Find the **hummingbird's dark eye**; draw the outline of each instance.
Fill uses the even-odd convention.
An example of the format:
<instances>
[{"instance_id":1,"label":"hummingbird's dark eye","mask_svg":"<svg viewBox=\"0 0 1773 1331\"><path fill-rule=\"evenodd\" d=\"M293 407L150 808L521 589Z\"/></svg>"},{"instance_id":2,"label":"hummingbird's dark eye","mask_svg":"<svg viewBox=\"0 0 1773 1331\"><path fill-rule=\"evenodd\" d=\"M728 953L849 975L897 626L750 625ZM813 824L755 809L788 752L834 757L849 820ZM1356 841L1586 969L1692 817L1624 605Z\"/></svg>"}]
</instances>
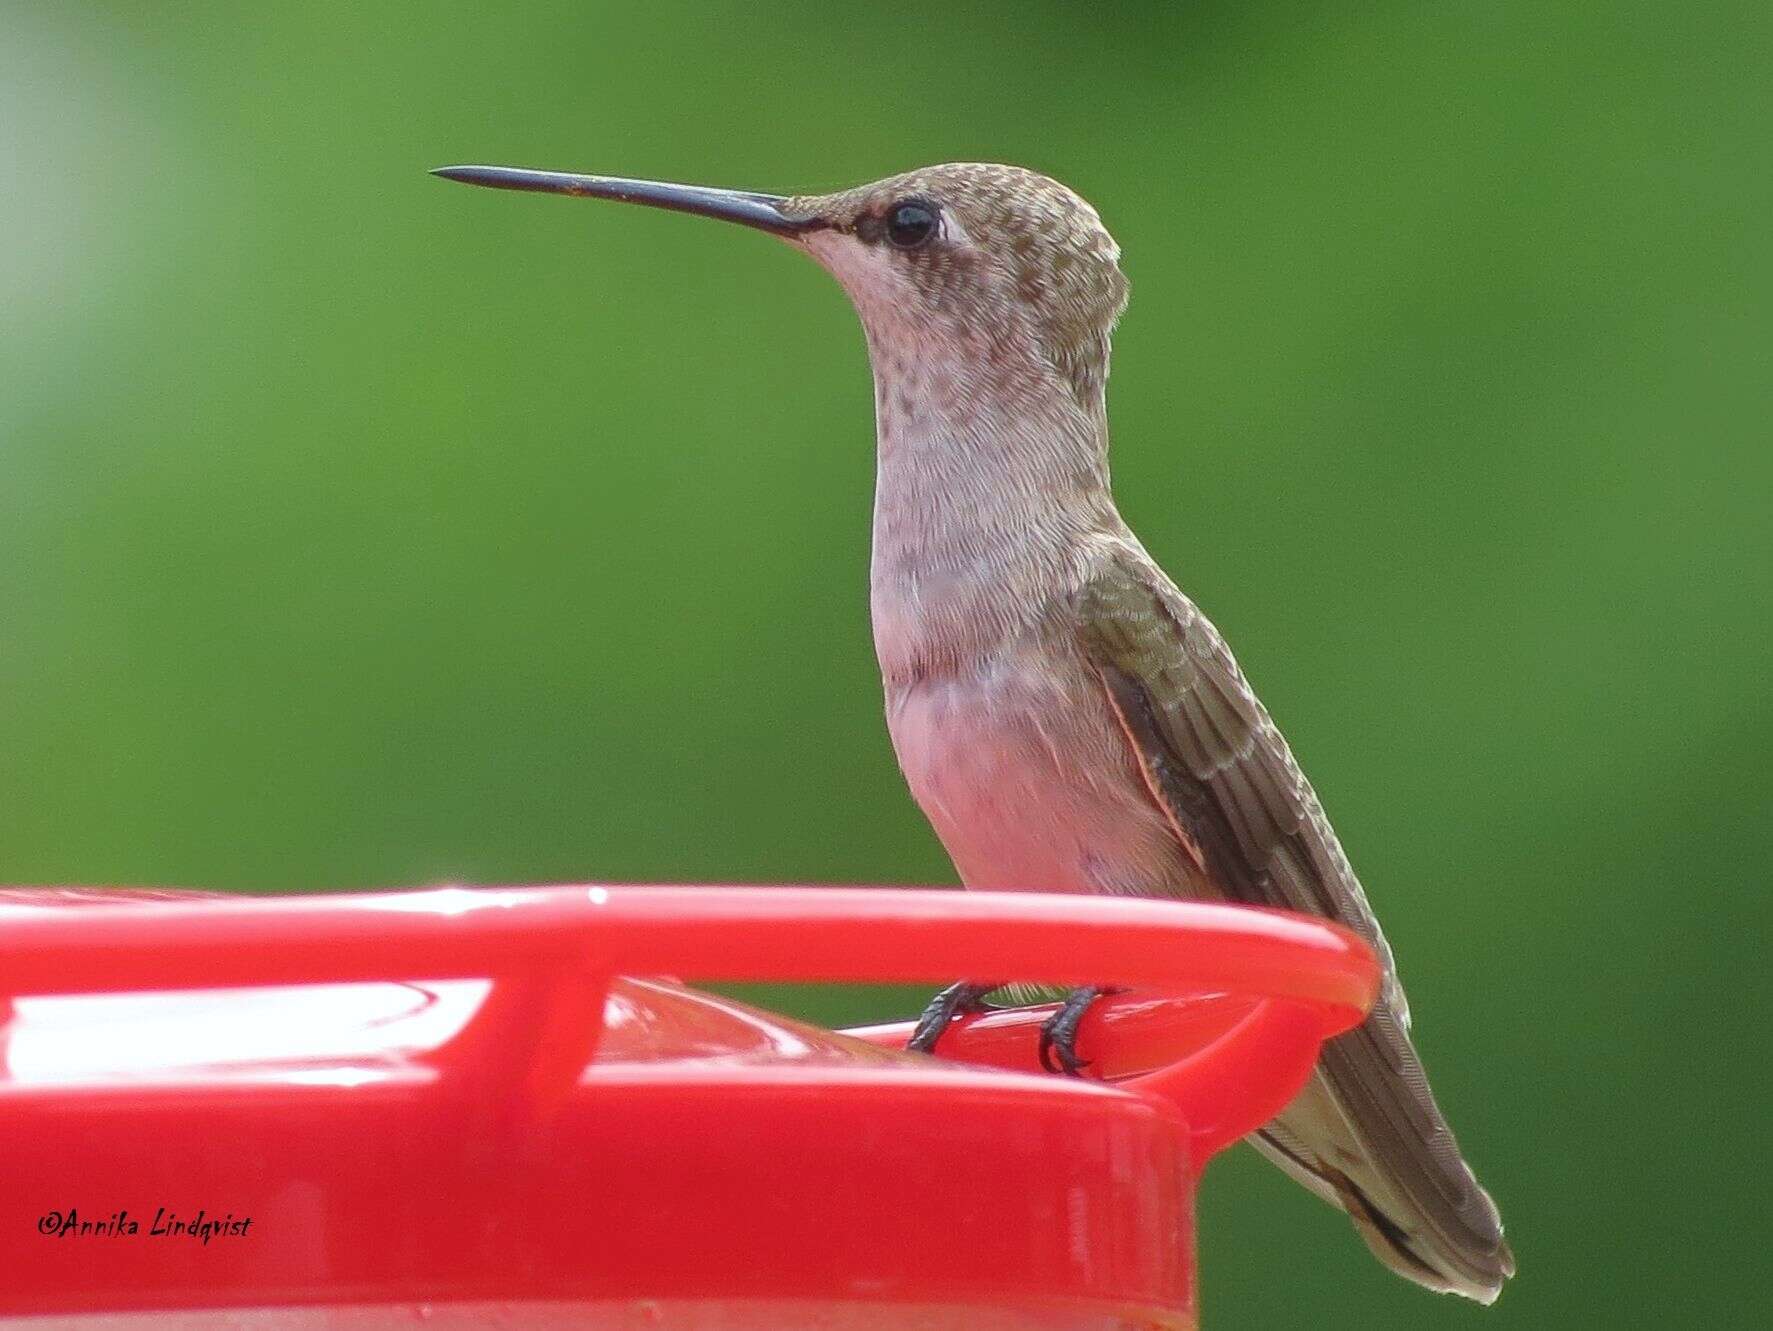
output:
<instances>
[{"instance_id":1,"label":"hummingbird's dark eye","mask_svg":"<svg viewBox=\"0 0 1773 1331\"><path fill-rule=\"evenodd\" d=\"M920 201L908 200L893 205L886 218L885 234L890 244L899 249L916 249L931 239L938 231L938 220L934 207Z\"/></svg>"}]
</instances>

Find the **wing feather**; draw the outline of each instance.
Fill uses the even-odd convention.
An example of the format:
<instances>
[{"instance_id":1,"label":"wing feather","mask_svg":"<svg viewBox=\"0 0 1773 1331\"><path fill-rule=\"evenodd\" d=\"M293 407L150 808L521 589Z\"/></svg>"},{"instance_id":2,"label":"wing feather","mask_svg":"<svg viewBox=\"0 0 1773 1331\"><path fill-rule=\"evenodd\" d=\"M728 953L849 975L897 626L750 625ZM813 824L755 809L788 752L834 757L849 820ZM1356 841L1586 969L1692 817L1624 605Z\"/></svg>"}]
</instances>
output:
<instances>
[{"instance_id":1,"label":"wing feather","mask_svg":"<svg viewBox=\"0 0 1773 1331\"><path fill-rule=\"evenodd\" d=\"M1388 945L1319 801L1216 629L1136 548L1114 558L1080 591L1076 607L1080 646L1102 684L1151 792L1186 852L1225 899L1327 916L1353 929L1375 948L1386 973L1380 1002L1364 1025L1326 1045L1314 1080L1258 1144L1317 1191L1341 1204L1379 1258L1418 1282L1490 1301L1514 1267L1495 1208L1471 1173L1436 1105L1407 1033L1409 1012Z\"/></svg>"}]
</instances>

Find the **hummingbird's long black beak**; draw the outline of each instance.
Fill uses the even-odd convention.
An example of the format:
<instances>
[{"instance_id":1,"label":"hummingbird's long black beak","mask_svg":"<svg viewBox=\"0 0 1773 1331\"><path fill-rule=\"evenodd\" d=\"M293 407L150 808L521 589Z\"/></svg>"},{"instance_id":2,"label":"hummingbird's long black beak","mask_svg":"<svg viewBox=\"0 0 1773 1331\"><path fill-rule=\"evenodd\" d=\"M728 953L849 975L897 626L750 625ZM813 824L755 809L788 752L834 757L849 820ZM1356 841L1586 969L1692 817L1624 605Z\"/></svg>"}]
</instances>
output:
<instances>
[{"instance_id":1,"label":"hummingbird's long black beak","mask_svg":"<svg viewBox=\"0 0 1773 1331\"><path fill-rule=\"evenodd\" d=\"M464 165L433 169L432 174L451 180L493 188L594 197L639 204L735 222L782 236L795 236L822 225L818 219L793 216L786 212L787 197L681 184L481 165Z\"/></svg>"}]
</instances>

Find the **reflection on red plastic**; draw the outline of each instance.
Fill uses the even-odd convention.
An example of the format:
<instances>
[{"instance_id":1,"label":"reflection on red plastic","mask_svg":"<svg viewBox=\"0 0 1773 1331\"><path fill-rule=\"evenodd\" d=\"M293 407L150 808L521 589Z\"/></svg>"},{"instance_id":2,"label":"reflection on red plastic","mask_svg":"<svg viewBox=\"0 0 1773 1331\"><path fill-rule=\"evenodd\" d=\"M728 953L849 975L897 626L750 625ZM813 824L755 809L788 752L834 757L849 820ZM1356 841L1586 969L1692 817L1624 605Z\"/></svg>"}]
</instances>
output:
<instances>
[{"instance_id":1,"label":"reflection on red plastic","mask_svg":"<svg viewBox=\"0 0 1773 1331\"><path fill-rule=\"evenodd\" d=\"M216 1325L241 1325L245 1309L284 1309L275 1325L370 1325L400 1310L428 1309L440 1325L831 1326L1193 1326L1193 1184L1206 1158L1280 1110L1309 1073L1321 1041L1358 1022L1375 995L1376 965L1359 940L1320 921L1220 906L1033 895L851 889L571 887L256 899L56 891L0 893L0 1307L9 1315L231 1309ZM1040 1009L994 1013L955 1024L935 1060L896 1052L904 1026L833 1034L668 983L617 977L668 974L708 980L943 982L964 974L1131 987L1090 1011L1078 1043L1100 1081L1033 1075ZM252 1224L205 1240L152 1228L198 1215Z\"/></svg>"}]
</instances>

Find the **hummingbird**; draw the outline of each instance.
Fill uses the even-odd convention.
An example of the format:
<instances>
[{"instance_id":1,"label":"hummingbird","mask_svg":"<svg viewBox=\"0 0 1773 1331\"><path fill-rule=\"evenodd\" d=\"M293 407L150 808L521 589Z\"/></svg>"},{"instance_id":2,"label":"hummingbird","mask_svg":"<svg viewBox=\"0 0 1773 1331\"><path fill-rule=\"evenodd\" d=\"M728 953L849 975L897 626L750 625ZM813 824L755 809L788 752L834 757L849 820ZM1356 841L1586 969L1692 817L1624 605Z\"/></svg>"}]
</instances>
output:
<instances>
[{"instance_id":1,"label":"hummingbird","mask_svg":"<svg viewBox=\"0 0 1773 1331\"><path fill-rule=\"evenodd\" d=\"M1153 559L1119 514L1110 487L1106 399L1111 333L1128 300L1119 247L1092 206L1059 181L1017 166L951 162L828 194L784 195L493 166L440 167L435 174L468 184L624 201L735 222L785 240L832 273L860 316L873 373L878 443L870 583L871 619L892 742L906 782L969 888L1213 899L1316 914L1350 927L1377 952L1384 974L1379 1000L1364 1024L1326 1044L1308 1086L1254 1141L1285 1172L1343 1211L1381 1263L1417 1284L1491 1303L1515 1268L1495 1206L1468 1166L1431 1092L1410 1036L1410 1013L1392 954L1320 800L1217 629ZM956 1013L979 1008L998 982L969 978L936 995L910 1043L927 1052ZM1042 1053L1075 1075L1077 1022L1101 988L1071 993L1045 1028Z\"/></svg>"}]
</instances>

